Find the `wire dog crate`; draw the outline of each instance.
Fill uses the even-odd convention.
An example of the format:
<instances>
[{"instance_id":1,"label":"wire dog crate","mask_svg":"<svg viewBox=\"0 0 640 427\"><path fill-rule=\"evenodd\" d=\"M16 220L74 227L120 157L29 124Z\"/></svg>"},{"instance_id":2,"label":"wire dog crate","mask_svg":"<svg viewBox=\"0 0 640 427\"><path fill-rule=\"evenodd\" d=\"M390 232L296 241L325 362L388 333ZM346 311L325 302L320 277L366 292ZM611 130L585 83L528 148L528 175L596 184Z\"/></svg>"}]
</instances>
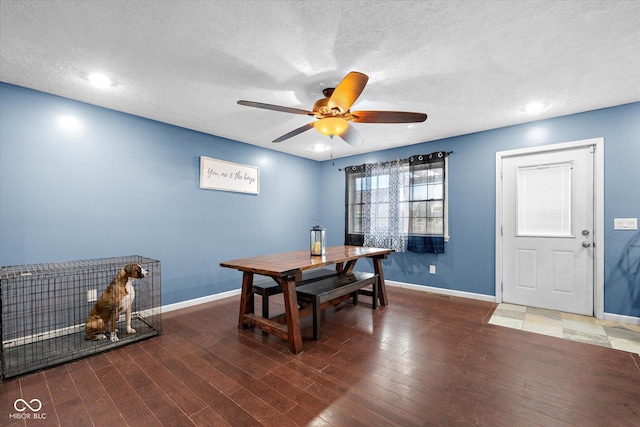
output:
<instances>
[{"instance_id":1,"label":"wire dog crate","mask_svg":"<svg viewBox=\"0 0 640 427\"><path fill-rule=\"evenodd\" d=\"M0 333L2 340L0 359L1 376L3 380L102 352L107 350L161 334L161 270L159 261L139 256L127 256L100 259L0 267ZM149 272L146 276L133 282L135 296L132 306L131 326L137 332L129 334L123 322L124 314L120 315L118 326L118 341L112 342L110 338L92 341L85 341L85 323L94 305L119 271L128 263L136 263Z\"/></svg>"}]
</instances>

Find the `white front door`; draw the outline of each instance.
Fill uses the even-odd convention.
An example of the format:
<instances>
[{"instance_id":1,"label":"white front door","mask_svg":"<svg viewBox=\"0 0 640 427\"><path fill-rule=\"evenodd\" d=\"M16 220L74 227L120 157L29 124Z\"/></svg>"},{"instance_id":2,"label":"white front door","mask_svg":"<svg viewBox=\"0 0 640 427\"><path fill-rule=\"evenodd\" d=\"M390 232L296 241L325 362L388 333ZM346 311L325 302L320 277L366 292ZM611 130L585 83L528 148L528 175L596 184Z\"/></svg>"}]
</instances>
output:
<instances>
[{"instance_id":1,"label":"white front door","mask_svg":"<svg viewBox=\"0 0 640 427\"><path fill-rule=\"evenodd\" d=\"M504 302L588 315L594 315L594 162L593 145L564 150L502 157L502 301Z\"/></svg>"}]
</instances>

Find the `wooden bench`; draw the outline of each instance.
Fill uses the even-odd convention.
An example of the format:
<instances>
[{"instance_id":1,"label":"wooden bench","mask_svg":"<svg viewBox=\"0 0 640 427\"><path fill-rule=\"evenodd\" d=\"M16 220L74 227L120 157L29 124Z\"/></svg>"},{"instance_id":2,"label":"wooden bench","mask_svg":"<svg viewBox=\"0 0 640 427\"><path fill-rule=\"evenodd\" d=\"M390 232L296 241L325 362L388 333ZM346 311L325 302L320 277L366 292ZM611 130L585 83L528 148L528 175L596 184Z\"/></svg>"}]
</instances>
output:
<instances>
[{"instance_id":1,"label":"wooden bench","mask_svg":"<svg viewBox=\"0 0 640 427\"><path fill-rule=\"evenodd\" d=\"M262 317L269 318L269 297L283 292L279 284L274 281L269 282L257 283L253 285L253 293L261 296L262 300ZM302 274L302 279L297 285L303 285L313 281L337 275L336 270L324 268L319 268L306 271Z\"/></svg>"},{"instance_id":2,"label":"wooden bench","mask_svg":"<svg viewBox=\"0 0 640 427\"><path fill-rule=\"evenodd\" d=\"M371 307L375 310L378 306L378 275L370 273L358 272L353 272L349 274L338 275L310 282L296 288L297 298L299 304L311 304L313 308L313 336L314 340L318 340L320 335L320 319L322 304L336 300L340 300L340 298L349 295L353 298L353 305L357 304L357 297L362 287L372 285L372 292L363 291L364 294L371 295L373 299Z\"/></svg>"}]
</instances>

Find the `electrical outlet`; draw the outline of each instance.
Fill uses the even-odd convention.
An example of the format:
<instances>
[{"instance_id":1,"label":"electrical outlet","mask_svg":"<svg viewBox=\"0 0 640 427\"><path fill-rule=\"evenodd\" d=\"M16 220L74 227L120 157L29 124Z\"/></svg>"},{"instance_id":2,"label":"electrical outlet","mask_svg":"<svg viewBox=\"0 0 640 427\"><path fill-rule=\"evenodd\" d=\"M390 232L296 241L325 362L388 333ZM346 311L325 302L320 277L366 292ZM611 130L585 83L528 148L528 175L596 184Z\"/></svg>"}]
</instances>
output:
<instances>
[{"instance_id":1,"label":"electrical outlet","mask_svg":"<svg viewBox=\"0 0 640 427\"><path fill-rule=\"evenodd\" d=\"M92 290L87 290L87 302L93 302L97 301L97 289L90 289Z\"/></svg>"},{"instance_id":2,"label":"electrical outlet","mask_svg":"<svg viewBox=\"0 0 640 427\"><path fill-rule=\"evenodd\" d=\"M430 265L429 268L429 273L432 274L436 274L436 266L434 265Z\"/></svg>"}]
</instances>

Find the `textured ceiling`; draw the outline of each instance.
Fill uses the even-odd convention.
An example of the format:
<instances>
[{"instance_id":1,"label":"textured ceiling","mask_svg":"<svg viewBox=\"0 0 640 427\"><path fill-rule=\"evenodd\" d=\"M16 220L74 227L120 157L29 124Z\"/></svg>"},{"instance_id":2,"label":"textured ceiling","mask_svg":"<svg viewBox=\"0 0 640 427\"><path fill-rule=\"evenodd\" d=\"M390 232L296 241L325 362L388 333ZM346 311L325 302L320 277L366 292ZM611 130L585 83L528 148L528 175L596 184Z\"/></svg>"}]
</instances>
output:
<instances>
[{"instance_id":1,"label":"textured ceiling","mask_svg":"<svg viewBox=\"0 0 640 427\"><path fill-rule=\"evenodd\" d=\"M317 160L329 159L331 151L317 153L311 149L317 142L332 146L334 158L423 142L541 119L640 101L640 1L277 1L26 1L1 0L0 5L0 77L2 81L227 138ZM427 112L428 120L418 124L353 124L366 142L357 149L336 138L333 142L313 129L276 145L270 141L314 119L303 116L239 106L236 101L242 99L308 109L322 96L322 88L335 86L351 70L368 74L370 81L352 110L393 110ZM102 90L91 87L86 77L95 70L108 74L115 84ZM538 115L527 115L521 110L530 101L543 101L548 107Z\"/></svg>"}]
</instances>

